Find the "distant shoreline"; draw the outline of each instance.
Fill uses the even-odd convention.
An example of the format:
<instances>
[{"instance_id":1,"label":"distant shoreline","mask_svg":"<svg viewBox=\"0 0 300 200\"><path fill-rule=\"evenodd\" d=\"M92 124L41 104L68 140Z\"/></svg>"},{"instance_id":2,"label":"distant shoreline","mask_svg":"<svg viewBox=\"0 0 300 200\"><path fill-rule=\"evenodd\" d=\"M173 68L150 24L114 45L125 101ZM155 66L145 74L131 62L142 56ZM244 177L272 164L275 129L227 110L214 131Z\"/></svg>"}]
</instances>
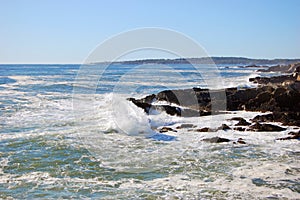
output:
<instances>
[{"instance_id":1,"label":"distant shoreline","mask_svg":"<svg viewBox=\"0 0 300 200\"><path fill-rule=\"evenodd\" d=\"M300 58L291 58L293 59L287 58L265 59L261 59L241 57L203 57L199 58L181 58L167 59L161 58L139 59L135 60L113 61L106 61L86 63L84 64L185 64L189 63L196 64L211 64L213 63L218 65L222 64L235 65L286 65L295 63L300 62ZM83 63L0 63L0 65L83 65Z\"/></svg>"},{"instance_id":2,"label":"distant shoreline","mask_svg":"<svg viewBox=\"0 0 300 200\"><path fill-rule=\"evenodd\" d=\"M199 58L188 58L166 59L152 59L130 60L126 61L108 62L94 62L90 64L106 64L110 63L117 64L184 64L188 63L199 64L207 64L212 63L212 61L216 64L227 64L248 65L270 65L285 64L283 65L292 64L298 62L300 62L300 59L256 59L241 57L203 57Z\"/></svg>"}]
</instances>

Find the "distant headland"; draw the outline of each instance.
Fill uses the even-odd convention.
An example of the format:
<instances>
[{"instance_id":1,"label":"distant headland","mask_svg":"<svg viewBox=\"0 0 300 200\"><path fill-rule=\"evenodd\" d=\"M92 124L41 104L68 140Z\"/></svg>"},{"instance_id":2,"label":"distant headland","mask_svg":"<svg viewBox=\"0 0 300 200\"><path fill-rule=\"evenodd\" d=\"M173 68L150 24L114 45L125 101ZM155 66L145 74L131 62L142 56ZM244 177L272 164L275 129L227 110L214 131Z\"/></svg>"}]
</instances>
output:
<instances>
[{"instance_id":1,"label":"distant headland","mask_svg":"<svg viewBox=\"0 0 300 200\"><path fill-rule=\"evenodd\" d=\"M256 59L241 57L202 57L200 58L188 58L166 59L143 59L139 60L121 61L113 62L112 63L117 64L183 64L187 63L200 64L204 64L211 63L212 61L216 64L228 64L249 65L276 65L280 64L284 65L291 64L298 62L300 62L300 59ZM111 63L112 62L108 62L95 62L91 64Z\"/></svg>"}]
</instances>

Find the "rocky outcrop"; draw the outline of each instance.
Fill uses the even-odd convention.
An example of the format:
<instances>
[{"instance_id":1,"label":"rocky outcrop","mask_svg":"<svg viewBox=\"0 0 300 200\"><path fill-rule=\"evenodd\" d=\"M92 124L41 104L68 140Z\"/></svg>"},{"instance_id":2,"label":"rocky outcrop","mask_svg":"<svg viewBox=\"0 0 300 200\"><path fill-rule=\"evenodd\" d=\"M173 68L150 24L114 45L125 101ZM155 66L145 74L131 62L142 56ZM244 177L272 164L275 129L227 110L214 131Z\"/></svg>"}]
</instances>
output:
<instances>
[{"instance_id":1,"label":"rocky outcrop","mask_svg":"<svg viewBox=\"0 0 300 200\"><path fill-rule=\"evenodd\" d=\"M251 120L254 122L280 122L284 125L288 125L292 126L292 125L300 127L300 112L279 112L275 111L275 112L269 114L263 115L258 115Z\"/></svg>"},{"instance_id":2,"label":"rocky outcrop","mask_svg":"<svg viewBox=\"0 0 300 200\"><path fill-rule=\"evenodd\" d=\"M267 69L260 69L257 71L262 72L277 72L288 73L292 73L297 70L298 67L300 67L300 63L293 63L295 64L283 65L278 65L272 66Z\"/></svg>"},{"instance_id":3,"label":"rocky outcrop","mask_svg":"<svg viewBox=\"0 0 300 200\"><path fill-rule=\"evenodd\" d=\"M222 90L211 90L199 88L176 90L168 90L162 91L157 94L153 94L140 99L129 98L129 100L149 114L152 110L159 111L163 111L171 115L183 116L184 117L195 117L223 113L227 110L228 111L245 110L250 111L273 112L270 114L258 116L253 119L253 122L281 122L285 125L291 125L300 126L300 82L297 80L300 69L300 63L289 65L288 70L294 69L294 74L290 75L281 76L266 78L257 77L249 80L261 84L256 88L249 88L245 89L229 88ZM247 126L251 124L243 119L234 119L238 121L237 126ZM263 125L262 126L256 130L271 128ZM164 104L159 104L159 102L167 102Z\"/></svg>"},{"instance_id":4,"label":"rocky outcrop","mask_svg":"<svg viewBox=\"0 0 300 200\"><path fill-rule=\"evenodd\" d=\"M260 77L250 78L249 81L254 83L266 85L268 84L271 85L284 85L282 86L288 85L294 83L297 79L297 75L295 74L291 75L285 75L270 77Z\"/></svg>"},{"instance_id":5,"label":"rocky outcrop","mask_svg":"<svg viewBox=\"0 0 300 200\"><path fill-rule=\"evenodd\" d=\"M164 111L170 115L174 115L188 117L203 116L212 114L212 101L218 105L223 104L227 111L243 110L252 111L273 112L273 115L269 121L280 121L287 125L300 125L300 92L292 87L276 86L261 86L263 87L245 89L229 88L224 91L214 90L216 91L210 91L206 89L201 89L197 88L182 90L175 90L173 91L169 90L163 91L155 95L151 95L141 99L128 99L139 107L143 108L146 113L148 113L152 110ZM147 102L153 102L156 101L161 101L168 102L170 105L153 105ZM250 125L247 121L239 119L237 126ZM212 92L214 97L218 96L222 97L224 93L226 94L225 99L210 99L211 94ZM217 114L223 111L217 108L213 108L215 109L213 114Z\"/></svg>"},{"instance_id":6,"label":"rocky outcrop","mask_svg":"<svg viewBox=\"0 0 300 200\"><path fill-rule=\"evenodd\" d=\"M250 131L263 132L277 132L284 131L287 129L276 125L270 124L263 124L256 122L255 124L250 126L249 129Z\"/></svg>"}]
</instances>

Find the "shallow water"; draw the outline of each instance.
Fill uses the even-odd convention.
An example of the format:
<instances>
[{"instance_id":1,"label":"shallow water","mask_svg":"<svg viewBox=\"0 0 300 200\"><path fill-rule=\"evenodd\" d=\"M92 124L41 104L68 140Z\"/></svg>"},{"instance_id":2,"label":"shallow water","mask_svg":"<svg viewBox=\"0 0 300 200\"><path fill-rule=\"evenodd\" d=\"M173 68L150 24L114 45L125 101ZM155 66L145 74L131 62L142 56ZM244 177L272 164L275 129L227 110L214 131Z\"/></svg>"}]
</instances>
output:
<instances>
[{"instance_id":1,"label":"shallow water","mask_svg":"<svg viewBox=\"0 0 300 200\"><path fill-rule=\"evenodd\" d=\"M288 127L287 131L275 133L238 132L234 130L202 133L187 129L178 129L178 132L168 132L166 136L173 136L173 140L160 140L154 137L157 128L164 126L176 127L184 123L193 123L197 128L208 127L215 128L223 123L234 125L234 121L227 120L235 116L241 116L249 120L259 113L238 111L230 114L192 118L171 117L163 113L155 113L149 116L126 100L127 97L139 97L166 89L198 87L206 87L207 85L202 76L188 65L160 66L147 65L142 67L115 65L105 70L102 77L97 76L100 68L92 66L86 76L76 77L80 65L0 65L0 198L92 198L115 199L264 199L299 199L300 186L299 165L300 148L298 140L288 141L277 141L276 138L284 136L295 127ZM220 66L218 73L224 83L216 84L216 88L232 86L254 86L247 82L248 78L258 74L252 69ZM201 139L215 136L225 137L235 141L241 137L248 143L244 145L230 143L218 144L204 143Z\"/></svg>"}]
</instances>

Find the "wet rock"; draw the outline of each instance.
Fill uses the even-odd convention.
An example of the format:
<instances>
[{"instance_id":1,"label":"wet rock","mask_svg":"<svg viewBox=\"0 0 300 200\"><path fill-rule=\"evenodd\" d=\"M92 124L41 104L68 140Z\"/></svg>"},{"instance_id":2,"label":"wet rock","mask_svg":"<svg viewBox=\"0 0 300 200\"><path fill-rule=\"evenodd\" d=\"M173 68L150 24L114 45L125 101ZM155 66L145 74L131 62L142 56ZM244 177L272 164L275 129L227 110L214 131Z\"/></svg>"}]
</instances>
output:
<instances>
[{"instance_id":1,"label":"wet rock","mask_svg":"<svg viewBox=\"0 0 300 200\"><path fill-rule=\"evenodd\" d=\"M248 130L259 132L278 132L286 130L287 129L276 125L268 124L261 124L257 122L255 124L249 127L250 129Z\"/></svg>"},{"instance_id":2,"label":"wet rock","mask_svg":"<svg viewBox=\"0 0 300 200\"><path fill-rule=\"evenodd\" d=\"M174 115L179 116L181 116L181 109L177 107L168 105L156 105L152 106L152 110L153 109L160 111L164 111L168 114L174 116Z\"/></svg>"},{"instance_id":3,"label":"wet rock","mask_svg":"<svg viewBox=\"0 0 300 200\"><path fill-rule=\"evenodd\" d=\"M287 134L290 135L290 136L282 138L275 139L278 140L287 140L296 139L300 140L300 131L298 132L291 132Z\"/></svg>"},{"instance_id":4,"label":"wet rock","mask_svg":"<svg viewBox=\"0 0 300 200\"><path fill-rule=\"evenodd\" d=\"M234 117L228 120L230 120L239 121L245 119L241 117Z\"/></svg>"},{"instance_id":5,"label":"wet rock","mask_svg":"<svg viewBox=\"0 0 300 200\"><path fill-rule=\"evenodd\" d=\"M231 129L228 125L224 124L221 125L221 126L216 129L219 130L230 130Z\"/></svg>"},{"instance_id":6,"label":"wet rock","mask_svg":"<svg viewBox=\"0 0 300 200\"><path fill-rule=\"evenodd\" d=\"M144 99L144 103L148 103L151 104L154 100L155 102L156 96L155 94L154 94L153 94L146 96Z\"/></svg>"},{"instance_id":7,"label":"wet rock","mask_svg":"<svg viewBox=\"0 0 300 200\"><path fill-rule=\"evenodd\" d=\"M248 68L268 68L268 66L261 65L257 65L253 64L253 65L239 66L241 69L241 67Z\"/></svg>"},{"instance_id":8,"label":"wet rock","mask_svg":"<svg viewBox=\"0 0 300 200\"><path fill-rule=\"evenodd\" d=\"M211 143L217 143L230 142L230 140L226 138L217 137L214 137L210 138L206 138L201 141L203 141Z\"/></svg>"},{"instance_id":9,"label":"wet rock","mask_svg":"<svg viewBox=\"0 0 300 200\"><path fill-rule=\"evenodd\" d=\"M141 100L137 100L133 98L128 98L127 100L131 101L133 103L138 107L142 108L148 115L149 113L149 111L152 105L148 103L146 103Z\"/></svg>"},{"instance_id":10,"label":"wet rock","mask_svg":"<svg viewBox=\"0 0 300 200\"><path fill-rule=\"evenodd\" d=\"M267 102L271 99L272 96L270 92L268 91L264 91L266 92L263 92L257 95L259 96L256 97L256 101L258 104L262 103Z\"/></svg>"},{"instance_id":11,"label":"wet rock","mask_svg":"<svg viewBox=\"0 0 300 200\"><path fill-rule=\"evenodd\" d=\"M272 85L282 85L282 83L286 81L290 81L292 82L296 81L296 77L294 77L291 75L280 75L282 76L266 77L261 77L249 78L250 83L251 82L256 83L263 85L271 84Z\"/></svg>"},{"instance_id":12,"label":"wet rock","mask_svg":"<svg viewBox=\"0 0 300 200\"><path fill-rule=\"evenodd\" d=\"M277 87L273 93L273 97L276 98L283 94L287 92L287 89L282 87L278 87L278 89Z\"/></svg>"},{"instance_id":13,"label":"wet rock","mask_svg":"<svg viewBox=\"0 0 300 200\"><path fill-rule=\"evenodd\" d=\"M258 115L251 120L254 122L280 122L284 125L296 126L300 126L300 112L282 112L274 111L273 113L265 115Z\"/></svg>"},{"instance_id":14,"label":"wet rock","mask_svg":"<svg viewBox=\"0 0 300 200\"><path fill-rule=\"evenodd\" d=\"M254 122L273 122L274 120L273 114L268 114L264 115L259 115L255 116L252 120Z\"/></svg>"},{"instance_id":15,"label":"wet rock","mask_svg":"<svg viewBox=\"0 0 300 200\"><path fill-rule=\"evenodd\" d=\"M177 131L169 127L163 127L158 131L161 133L167 132L170 131L177 132Z\"/></svg>"},{"instance_id":16,"label":"wet rock","mask_svg":"<svg viewBox=\"0 0 300 200\"><path fill-rule=\"evenodd\" d=\"M240 138L235 142L232 143L234 144L246 144L246 142L241 138Z\"/></svg>"},{"instance_id":17,"label":"wet rock","mask_svg":"<svg viewBox=\"0 0 300 200\"><path fill-rule=\"evenodd\" d=\"M252 124L248 122L243 118L241 117L235 117L230 119L233 120L238 121L237 125L236 123L235 126L247 126Z\"/></svg>"},{"instance_id":18,"label":"wet rock","mask_svg":"<svg viewBox=\"0 0 300 200\"><path fill-rule=\"evenodd\" d=\"M206 127L198 129L197 129L194 131L201 132L208 132L212 131L210 128Z\"/></svg>"},{"instance_id":19,"label":"wet rock","mask_svg":"<svg viewBox=\"0 0 300 200\"><path fill-rule=\"evenodd\" d=\"M237 141L237 143L242 144L246 144L246 142L241 138L240 137Z\"/></svg>"},{"instance_id":20,"label":"wet rock","mask_svg":"<svg viewBox=\"0 0 300 200\"><path fill-rule=\"evenodd\" d=\"M272 114L259 117L258 116L253 119L254 122L281 122L285 125L291 125L300 126L300 82L295 81L298 74L273 77L257 77L250 80L261 84L263 84L256 88L241 89L233 88L228 88L224 90L212 90L197 88L178 90L168 90L160 92L156 95L153 94L141 99L130 98L129 100L149 114L150 111L154 110L166 112L167 114L185 117L191 117L204 116L214 114L220 114L225 108L229 111L241 110L267 112L272 112ZM238 119L236 126L247 126L251 124L243 119ZM166 102L166 105L157 105L152 102ZM299 73L300 68L300 64L296 69L295 73ZM280 85L284 82L289 83L285 86Z\"/></svg>"},{"instance_id":21,"label":"wet rock","mask_svg":"<svg viewBox=\"0 0 300 200\"><path fill-rule=\"evenodd\" d=\"M294 83L290 84L290 88L298 92L300 92L300 73L297 78L297 81Z\"/></svg>"},{"instance_id":22,"label":"wet rock","mask_svg":"<svg viewBox=\"0 0 300 200\"><path fill-rule=\"evenodd\" d=\"M196 126L192 124L181 124L181 125L176 127L176 129L189 128L195 128Z\"/></svg>"},{"instance_id":23,"label":"wet rock","mask_svg":"<svg viewBox=\"0 0 300 200\"><path fill-rule=\"evenodd\" d=\"M240 121L236 124L234 125L237 126L247 126L252 124L248 122L244 119Z\"/></svg>"},{"instance_id":24,"label":"wet rock","mask_svg":"<svg viewBox=\"0 0 300 200\"><path fill-rule=\"evenodd\" d=\"M235 127L234 130L241 131L242 132L246 130L246 128L242 127Z\"/></svg>"}]
</instances>

